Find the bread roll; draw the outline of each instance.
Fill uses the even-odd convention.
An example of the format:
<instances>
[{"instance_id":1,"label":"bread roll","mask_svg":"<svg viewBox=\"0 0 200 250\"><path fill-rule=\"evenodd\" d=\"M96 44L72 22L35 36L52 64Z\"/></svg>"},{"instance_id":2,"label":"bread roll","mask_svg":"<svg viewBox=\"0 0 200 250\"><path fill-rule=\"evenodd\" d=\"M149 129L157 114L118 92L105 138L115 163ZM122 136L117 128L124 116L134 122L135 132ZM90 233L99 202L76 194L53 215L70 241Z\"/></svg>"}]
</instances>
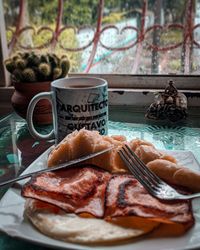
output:
<instances>
[{"instance_id":1,"label":"bread roll","mask_svg":"<svg viewBox=\"0 0 200 250\"><path fill-rule=\"evenodd\" d=\"M142 145L145 145L154 147L155 146L151 143L147 141L139 139L134 139L130 141L129 144L130 148L135 152L138 147Z\"/></svg>"},{"instance_id":2,"label":"bread roll","mask_svg":"<svg viewBox=\"0 0 200 250\"><path fill-rule=\"evenodd\" d=\"M173 180L175 181L175 184L184 186L189 188L191 191L196 192L200 192L200 173L198 173L189 169L185 168L181 168L175 172L173 176Z\"/></svg>"},{"instance_id":3,"label":"bread roll","mask_svg":"<svg viewBox=\"0 0 200 250\"><path fill-rule=\"evenodd\" d=\"M113 173L123 173L128 171L125 164L124 163L120 157L118 153L118 149L126 143L127 143L124 139L124 137L118 136L117 137L113 136L112 137L108 136L103 136L94 146L94 152L97 152L109 147L114 146L114 149L111 151L105 154L100 155L90 160L89 161L89 162ZM109 145L105 147L104 145Z\"/></svg>"},{"instance_id":4,"label":"bread roll","mask_svg":"<svg viewBox=\"0 0 200 250\"><path fill-rule=\"evenodd\" d=\"M128 171L124 163L121 159L118 153L118 149L127 142L125 136L102 136L96 131L90 131L85 129L81 129L70 134L53 149L49 156L48 161L48 167L52 167L52 166L85 156L114 146L114 149L97 157L91 159L86 162L92 164L93 164L111 172L120 173L126 172Z\"/></svg>"},{"instance_id":5,"label":"bread roll","mask_svg":"<svg viewBox=\"0 0 200 250\"><path fill-rule=\"evenodd\" d=\"M144 140L137 139L127 142L125 136L118 135L108 136L101 136L98 131L90 131L85 129L81 129L70 134L53 149L48 158L48 166L51 167L56 165L62 163L75 159L79 158L86 155L101 151L110 147L114 146L113 150L92 159L87 162L98 166L113 173L120 173L129 172L126 166L119 155L118 151L123 145L128 144L130 147L138 156L144 163L147 163L154 160L159 158L166 159L173 162L177 162L173 156L166 155L159 151L150 143Z\"/></svg>"},{"instance_id":6,"label":"bread roll","mask_svg":"<svg viewBox=\"0 0 200 250\"><path fill-rule=\"evenodd\" d=\"M135 152L140 159L146 164L149 162L153 161L157 159L163 159L176 163L176 159L173 156L167 155L156 149L154 146L150 145L140 145L136 148Z\"/></svg>"},{"instance_id":7,"label":"bread roll","mask_svg":"<svg viewBox=\"0 0 200 250\"><path fill-rule=\"evenodd\" d=\"M156 159L156 160L149 162L147 165L152 171L162 179L173 184L174 184L185 187L194 192L200 192L200 174L187 168L178 165L169 161L161 159Z\"/></svg>"},{"instance_id":8,"label":"bread roll","mask_svg":"<svg viewBox=\"0 0 200 250\"><path fill-rule=\"evenodd\" d=\"M159 152L159 151L154 148L154 146L142 145L141 145L137 147L135 151L136 155L146 164L149 162L159 158L163 155Z\"/></svg>"},{"instance_id":9,"label":"bread roll","mask_svg":"<svg viewBox=\"0 0 200 250\"><path fill-rule=\"evenodd\" d=\"M172 183L173 181L173 176L175 172L179 169L181 168L177 166L178 165L167 160L161 159L157 159L152 161L148 163L147 162L147 166L157 175L162 179Z\"/></svg>"},{"instance_id":10,"label":"bread roll","mask_svg":"<svg viewBox=\"0 0 200 250\"><path fill-rule=\"evenodd\" d=\"M61 163L68 161L72 159L72 143L73 139L78 133L78 131L74 131L74 132L70 134L61 141L50 153L48 157L48 166L50 167L58 164Z\"/></svg>"}]
</instances>

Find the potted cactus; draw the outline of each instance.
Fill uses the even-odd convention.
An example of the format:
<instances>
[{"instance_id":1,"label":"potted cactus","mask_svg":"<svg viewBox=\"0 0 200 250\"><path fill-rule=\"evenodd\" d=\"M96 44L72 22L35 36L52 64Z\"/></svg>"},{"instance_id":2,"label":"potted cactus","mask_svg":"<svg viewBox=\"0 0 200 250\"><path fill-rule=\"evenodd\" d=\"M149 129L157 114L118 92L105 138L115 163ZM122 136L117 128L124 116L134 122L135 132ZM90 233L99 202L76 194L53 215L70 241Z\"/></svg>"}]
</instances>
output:
<instances>
[{"instance_id":1,"label":"potted cactus","mask_svg":"<svg viewBox=\"0 0 200 250\"><path fill-rule=\"evenodd\" d=\"M69 60L66 55L58 56L54 53L38 54L31 52L26 52L22 53L18 53L5 61L5 65L7 70L11 73L11 77L15 90L13 95L11 99L12 105L14 109L21 117L26 118L26 114L28 105L33 96L40 92L50 91L50 82L56 79L63 78L67 76L70 66ZM51 105L48 100L40 100L36 106L33 118L35 123L40 124L50 124L52 121L52 112Z\"/></svg>"}]
</instances>

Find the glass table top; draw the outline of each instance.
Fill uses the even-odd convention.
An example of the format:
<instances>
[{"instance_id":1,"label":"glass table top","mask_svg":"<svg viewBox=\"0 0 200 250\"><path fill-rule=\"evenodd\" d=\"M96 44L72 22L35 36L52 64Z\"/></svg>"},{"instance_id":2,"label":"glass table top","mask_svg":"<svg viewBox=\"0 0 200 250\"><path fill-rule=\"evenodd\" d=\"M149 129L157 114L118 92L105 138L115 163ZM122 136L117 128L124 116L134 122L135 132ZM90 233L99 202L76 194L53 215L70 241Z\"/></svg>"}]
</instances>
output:
<instances>
[{"instance_id":1,"label":"glass table top","mask_svg":"<svg viewBox=\"0 0 200 250\"><path fill-rule=\"evenodd\" d=\"M117 134L125 135L127 139L140 138L153 143L158 148L164 150L188 150L192 151L198 161L200 162L200 128L199 119L197 119L195 123L191 120L188 121L181 124L172 124L164 122L155 122L145 120L143 114L127 108L122 109L118 108L114 108L110 110L109 133L110 135ZM14 113L0 120L0 182L4 181L20 174L25 169L43 152L52 145L54 144L54 141L38 141L31 137L28 130L25 119L24 120ZM32 244L15 239L9 237L0 233L0 249L16 249L20 248L22 250L26 248L31 249L37 249L39 250L47 248L35 246ZM42 133L49 133L52 128L51 124L44 126L38 126L37 129ZM0 197L5 193L8 187L0 189Z\"/></svg>"}]
</instances>

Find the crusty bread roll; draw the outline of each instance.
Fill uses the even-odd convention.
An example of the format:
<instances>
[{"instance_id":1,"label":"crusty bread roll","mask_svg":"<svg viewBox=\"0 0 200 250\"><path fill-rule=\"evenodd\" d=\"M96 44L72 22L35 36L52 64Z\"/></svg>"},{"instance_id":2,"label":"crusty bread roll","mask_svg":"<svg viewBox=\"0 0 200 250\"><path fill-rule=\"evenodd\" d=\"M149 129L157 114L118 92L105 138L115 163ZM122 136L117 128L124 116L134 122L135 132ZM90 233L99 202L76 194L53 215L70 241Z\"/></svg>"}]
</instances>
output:
<instances>
[{"instance_id":1,"label":"crusty bread roll","mask_svg":"<svg viewBox=\"0 0 200 250\"><path fill-rule=\"evenodd\" d=\"M145 145L141 145L136 148L135 152L137 155L145 164L156 159L160 158L163 155L157 150L156 150L154 146Z\"/></svg>"},{"instance_id":2,"label":"crusty bread roll","mask_svg":"<svg viewBox=\"0 0 200 250\"><path fill-rule=\"evenodd\" d=\"M132 150L135 152L138 147L142 145L144 145L151 146L155 148L153 144L147 141L143 140L136 138L138 139L135 139L131 140L129 144Z\"/></svg>"},{"instance_id":3,"label":"crusty bread roll","mask_svg":"<svg viewBox=\"0 0 200 250\"><path fill-rule=\"evenodd\" d=\"M70 160L75 159L80 157L94 152L94 146L98 144L98 141L102 140L101 139L101 137L97 131L88 131L84 129L83 129L79 131L74 131L74 132L68 135L53 149L49 155L48 160L48 166L51 166L56 165L60 163L66 162ZM106 143L106 141L103 146L105 147L103 148L109 147L110 143Z\"/></svg>"},{"instance_id":4,"label":"crusty bread roll","mask_svg":"<svg viewBox=\"0 0 200 250\"><path fill-rule=\"evenodd\" d=\"M173 182L173 176L175 172L179 169L181 168L177 166L178 165L167 160L161 159L157 159L152 161L148 163L147 162L147 166L157 175L164 180L168 181L169 182Z\"/></svg>"},{"instance_id":5,"label":"crusty bread roll","mask_svg":"<svg viewBox=\"0 0 200 250\"><path fill-rule=\"evenodd\" d=\"M161 159L156 159L156 160L149 162L147 165L154 173L164 180L165 180L173 184L186 187L190 190L194 192L200 192L200 174L187 168L178 165L169 161Z\"/></svg>"},{"instance_id":6,"label":"crusty bread roll","mask_svg":"<svg viewBox=\"0 0 200 250\"><path fill-rule=\"evenodd\" d=\"M142 145L138 145L134 151L133 147L132 149L142 161L146 164L149 162L150 162L157 159L165 159L172 162L176 163L176 159L173 156L167 155L161 152L154 147L155 146L149 145L144 145L140 144Z\"/></svg>"},{"instance_id":7,"label":"crusty bread roll","mask_svg":"<svg viewBox=\"0 0 200 250\"><path fill-rule=\"evenodd\" d=\"M184 186L189 187L190 190L196 192L200 192L200 173L198 173L189 169L185 168L181 168L176 171L173 176L173 179L177 185L181 185Z\"/></svg>"},{"instance_id":8,"label":"crusty bread roll","mask_svg":"<svg viewBox=\"0 0 200 250\"><path fill-rule=\"evenodd\" d=\"M128 171L124 163L121 159L118 154L118 149L127 142L125 136L102 136L96 131L89 131L85 129L78 130L80 131L75 131L69 135L54 148L51 152L48 158L48 166L51 167L60 163L63 163L75 159L82 157L82 156L91 154L114 146L114 149L97 157L91 159L86 162L92 164L93 164L111 172L118 172L122 173Z\"/></svg>"},{"instance_id":9,"label":"crusty bread roll","mask_svg":"<svg viewBox=\"0 0 200 250\"><path fill-rule=\"evenodd\" d=\"M126 141L126 137L120 135L108 136L102 136L96 131L89 131L85 129L81 129L70 134L53 149L50 154L48 160L48 166L51 167L56 165L62 163L93 153L106 149L110 147L114 146L113 150L92 159L87 162L98 166L113 173L121 173L128 172L128 170L118 153L119 150L123 145L128 144L133 151L138 155L140 159L146 163L159 158L165 159L165 158L173 162L177 162L173 156L166 155L159 151L150 143L144 140L139 139L135 139L128 142Z\"/></svg>"}]
</instances>

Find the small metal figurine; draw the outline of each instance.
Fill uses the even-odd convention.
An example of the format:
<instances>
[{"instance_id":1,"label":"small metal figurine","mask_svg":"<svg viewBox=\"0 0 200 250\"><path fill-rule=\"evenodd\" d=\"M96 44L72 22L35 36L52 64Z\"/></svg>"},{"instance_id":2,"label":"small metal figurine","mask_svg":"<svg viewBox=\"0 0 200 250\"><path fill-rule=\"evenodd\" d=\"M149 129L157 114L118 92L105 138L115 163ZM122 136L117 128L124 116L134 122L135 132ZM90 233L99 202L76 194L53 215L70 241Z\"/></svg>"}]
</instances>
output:
<instances>
[{"instance_id":1,"label":"small metal figurine","mask_svg":"<svg viewBox=\"0 0 200 250\"><path fill-rule=\"evenodd\" d=\"M178 92L177 88L173 85L175 83L171 80L170 80L167 87L166 87L164 92L158 93L155 98L155 100L149 107L146 113L145 117L151 119L158 120L162 120L167 119L173 122L176 122L187 117L187 100L186 96L182 93Z\"/></svg>"}]
</instances>

